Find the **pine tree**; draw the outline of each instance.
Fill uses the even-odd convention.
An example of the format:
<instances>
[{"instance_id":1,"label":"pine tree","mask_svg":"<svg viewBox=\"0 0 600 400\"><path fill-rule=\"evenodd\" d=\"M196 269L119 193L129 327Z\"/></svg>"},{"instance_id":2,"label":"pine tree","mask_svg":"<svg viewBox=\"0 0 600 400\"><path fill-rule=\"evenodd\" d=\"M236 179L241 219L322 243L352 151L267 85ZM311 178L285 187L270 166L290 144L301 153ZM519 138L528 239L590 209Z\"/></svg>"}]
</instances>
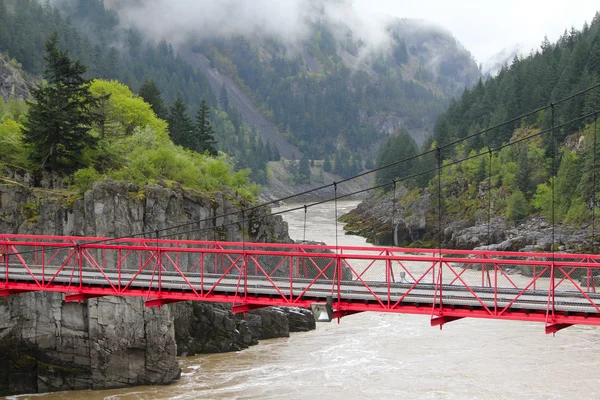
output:
<instances>
[{"instance_id":1,"label":"pine tree","mask_svg":"<svg viewBox=\"0 0 600 400\"><path fill-rule=\"evenodd\" d=\"M329 156L325 156L323 166L323 170L326 172L330 172L332 168L331 164L331 160L330 160Z\"/></svg>"},{"instance_id":2,"label":"pine tree","mask_svg":"<svg viewBox=\"0 0 600 400\"><path fill-rule=\"evenodd\" d=\"M220 103L221 107L224 111L228 111L229 105L229 103L228 92L225 86L225 83L223 83L221 88L220 97Z\"/></svg>"},{"instance_id":3,"label":"pine tree","mask_svg":"<svg viewBox=\"0 0 600 400\"><path fill-rule=\"evenodd\" d=\"M301 183L310 183L311 174L309 157L308 157L305 153L300 160L298 173L300 178Z\"/></svg>"},{"instance_id":4,"label":"pine tree","mask_svg":"<svg viewBox=\"0 0 600 400\"><path fill-rule=\"evenodd\" d=\"M192 139L194 132L194 126L191 119L187 113L187 107L183 100L182 94L178 93L176 100L170 108L168 117L169 131L172 141L176 144L188 148L192 148L193 143Z\"/></svg>"},{"instance_id":5,"label":"pine tree","mask_svg":"<svg viewBox=\"0 0 600 400\"><path fill-rule=\"evenodd\" d=\"M139 96L143 98L145 102L149 103L152 109L159 118L167 120L167 114L162 97L162 95L155 82L152 78L145 77L141 86L139 90Z\"/></svg>"},{"instance_id":6,"label":"pine tree","mask_svg":"<svg viewBox=\"0 0 600 400\"><path fill-rule=\"evenodd\" d=\"M29 88L34 102L28 102L29 107L28 118L24 125L24 138L32 150L30 157L31 161L45 169L66 174L71 173L85 165L83 158L84 149L95 146L96 139L90 135L90 130L95 118L93 109L96 105L97 101L89 91L90 81L83 78L87 68L79 62L71 60L67 51L60 51L57 46L59 36L55 32L45 43L46 54L44 58L46 65L44 76L48 84Z\"/></svg>"},{"instance_id":7,"label":"pine tree","mask_svg":"<svg viewBox=\"0 0 600 400\"><path fill-rule=\"evenodd\" d=\"M196 115L196 121L194 142L195 142L194 150L203 153L206 151L212 156L216 156L217 154L215 147L216 142L214 138L214 132L210 122L210 109L204 98Z\"/></svg>"},{"instance_id":8,"label":"pine tree","mask_svg":"<svg viewBox=\"0 0 600 400\"><path fill-rule=\"evenodd\" d=\"M418 154L418 147L410 135L406 132L402 132L397 136L390 137L384 147L379 159L379 166L383 166L406 159L408 160L388 168L377 171L376 176L376 180L378 184L385 184L390 182L395 179L403 179L410 175L415 165L414 160L408 159Z\"/></svg>"}]
</instances>

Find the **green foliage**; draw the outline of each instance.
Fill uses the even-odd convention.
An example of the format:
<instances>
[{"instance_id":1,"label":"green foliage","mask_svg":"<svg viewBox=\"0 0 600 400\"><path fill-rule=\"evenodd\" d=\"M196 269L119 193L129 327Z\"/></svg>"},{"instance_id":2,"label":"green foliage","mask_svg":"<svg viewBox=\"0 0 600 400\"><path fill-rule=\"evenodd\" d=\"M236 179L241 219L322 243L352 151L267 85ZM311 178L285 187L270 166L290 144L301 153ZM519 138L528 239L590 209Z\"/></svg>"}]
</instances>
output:
<instances>
[{"instance_id":1,"label":"green foliage","mask_svg":"<svg viewBox=\"0 0 600 400\"><path fill-rule=\"evenodd\" d=\"M26 154L23 142L22 126L17 122L11 119L5 119L0 122L0 159L2 162L16 164L24 165L26 160Z\"/></svg>"},{"instance_id":2,"label":"green foliage","mask_svg":"<svg viewBox=\"0 0 600 400\"><path fill-rule=\"evenodd\" d=\"M95 145L97 139L89 133L95 117L92 108L97 104L96 100L89 91L90 82L82 77L87 68L77 61L72 61L66 52L58 49L58 37L55 33L46 43L46 68L43 73L49 84L31 88L31 95L35 102L29 103L28 118L24 125L24 140L31 147L30 158L35 165L48 170L68 174L84 165L83 154L86 149Z\"/></svg>"},{"instance_id":3,"label":"green foliage","mask_svg":"<svg viewBox=\"0 0 600 400\"><path fill-rule=\"evenodd\" d=\"M73 176L74 187L81 192L84 192L91 189L94 182L99 181L101 176L93 167L88 167L79 170L74 173Z\"/></svg>"},{"instance_id":4,"label":"green foliage","mask_svg":"<svg viewBox=\"0 0 600 400\"><path fill-rule=\"evenodd\" d=\"M102 137L118 137L131 134L136 127L148 127L159 133L165 133L167 130L167 123L157 117L150 105L144 101L141 97L136 97L128 87L119 82L113 80L109 81L96 79L91 83L90 90L93 95L98 98L105 98L97 108L97 112L99 122L94 128L97 134L104 130Z\"/></svg>"},{"instance_id":5,"label":"green foliage","mask_svg":"<svg viewBox=\"0 0 600 400\"><path fill-rule=\"evenodd\" d=\"M576 191L580 177L579 163L579 159L573 151L566 149L562 153L562 157L559 169L558 169L555 188L555 209L557 220L563 220L568 213L573 201L577 195L577 191Z\"/></svg>"},{"instance_id":6,"label":"green foliage","mask_svg":"<svg viewBox=\"0 0 600 400\"><path fill-rule=\"evenodd\" d=\"M250 184L248 179L249 171L245 170L234 172L231 160L224 156L217 158L207 157L173 144L166 135L156 134L151 128L136 128L132 135L121 139L126 150L126 164L122 168L109 171L107 175L115 179L130 181L143 186L146 182L173 181L178 182L184 186L210 192L221 190L226 187L232 188L241 196L251 200L257 195L258 187Z\"/></svg>"},{"instance_id":7,"label":"green foliage","mask_svg":"<svg viewBox=\"0 0 600 400\"><path fill-rule=\"evenodd\" d=\"M519 190L517 190L507 198L506 205L506 215L508 219L514 223L521 221L524 217L528 215L529 211L529 206L524 194Z\"/></svg>"},{"instance_id":8,"label":"green foliage","mask_svg":"<svg viewBox=\"0 0 600 400\"><path fill-rule=\"evenodd\" d=\"M538 186L535 195L533 196L532 203L536 210L540 211L545 218L549 221L552 221L553 213L552 205L553 201L552 190L552 186L554 179L553 177L549 183L545 183Z\"/></svg>"}]
</instances>

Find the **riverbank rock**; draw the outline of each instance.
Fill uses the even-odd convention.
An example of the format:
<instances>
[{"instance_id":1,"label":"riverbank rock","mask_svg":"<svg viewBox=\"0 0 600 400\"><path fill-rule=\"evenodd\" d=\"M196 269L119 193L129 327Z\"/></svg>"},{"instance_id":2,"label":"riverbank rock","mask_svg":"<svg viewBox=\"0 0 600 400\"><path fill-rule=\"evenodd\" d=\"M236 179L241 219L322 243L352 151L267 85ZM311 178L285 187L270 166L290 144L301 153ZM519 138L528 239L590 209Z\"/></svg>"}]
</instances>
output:
<instances>
[{"instance_id":1,"label":"riverbank rock","mask_svg":"<svg viewBox=\"0 0 600 400\"><path fill-rule=\"evenodd\" d=\"M58 391L80 389L104 389L137 385L168 384L179 377L180 369L174 356L176 347L174 337L174 328L168 309L146 309L142 299L129 298L125 299L107 298L89 300L81 303L65 303L61 293L26 293L12 296L0 304L0 394Z\"/></svg>"},{"instance_id":2,"label":"riverbank rock","mask_svg":"<svg viewBox=\"0 0 600 400\"><path fill-rule=\"evenodd\" d=\"M374 195L361 202L358 207L339 219L347 224L344 228L348 234L355 234L365 237L368 242L378 245L387 245L406 246L424 237L428 230L427 215L431 202L429 191L425 190L421 196L412 199L408 189L399 186L395 195L391 193ZM410 199L401 204L397 200L401 198ZM394 207L394 197L396 202Z\"/></svg>"},{"instance_id":3,"label":"riverbank rock","mask_svg":"<svg viewBox=\"0 0 600 400\"><path fill-rule=\"evenodd\" d=\"M205 353L217 353L241 350L258 343L253 337L246 321L237 319L231 311L231 305L219 304L212 304L197 302L185 302L172 305L174 315L175 333L178 355L184 356Z\"/></svg>"},{"instance_id":4,"label":"riverbank rock","mask_svg":"<svg viewBox=\"0 0 600 400\"><path fill-rule=\"evenodd\" d=\"M313 314L310 310L293 307L269 307L251 311L245 315L232 313L230 304L188 302L172 305L173 311L178 355L185 356L206 353L216 353L242 350L252 345L256 345L261 340L285 337L289 337L290 332L305 332L316 328Z\"/></svg>"},{"instance_id":5,"label":"riverbank rock","mask_svg":"<svg viewBox=\"0 0 600 400\"><path fill-rule=\"evenodd\" d=\"M305 332L316 329L316 325L314 317L311 310L301 308L293 307L287 307L282 309L287 315L289 326L289 332Z\"/></svg>"},{"instance_id":6,"label":"riverbank rock","mask_svg":"<svg viewBox=\"0 0 600 400\"><path fill-rule=\"evenodd\" d=\"M287 314L282 308L276 307L270 307L261 309L253 310L248 312L246 318L248 325L253 337L259 340L262 339L268 339L284 337L289 337L289 324Z\"/></svg>"},{"instance_id":7,"label":"riverbank rock","mask_svg":"<svg viewBox=\"0 0 600 400\"><path fill-rule=\"evenodd\" d=\"M579 227L560 224L552 227L545 218L538 215L533 216L515 226L499 216L493 216L488 224L487 213L483 212L472 220L442 220L442 244L443 248L466 249L484 249L506 251L550 251L554 242L555 250L575 252L589 252L598 247L598 243L592 243L592 230L589 224ZM403 246L434 247L438 245L438 227L437 216L432 214L430 194L425 191L421 196L411 199L411 194L405 188L399 188L395 197L397 201L393 207L393 193L375 195L361 202L358 207L342 217L340 221L347 222L345 228L349 233L361 235L374 244ZM397 200L403 198L402 203Z\"/></svg>"}]
</instances>

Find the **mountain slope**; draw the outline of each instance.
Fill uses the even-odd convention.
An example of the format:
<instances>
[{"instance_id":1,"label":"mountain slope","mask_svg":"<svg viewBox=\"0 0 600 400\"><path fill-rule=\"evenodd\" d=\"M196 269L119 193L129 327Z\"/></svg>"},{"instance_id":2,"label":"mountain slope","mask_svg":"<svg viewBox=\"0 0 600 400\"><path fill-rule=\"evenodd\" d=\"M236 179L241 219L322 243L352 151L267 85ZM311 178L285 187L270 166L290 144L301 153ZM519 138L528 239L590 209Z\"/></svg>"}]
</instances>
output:
<instances>
[{"instance_id":1,"label":"mountain slope","mask_svg":"<svg viewBox=\"0 0 600 400\"><path fill-rule=\"evenodd\" d=\"M341 41L333 32L336 27L326 23L313 23L310 37L294 49L276 40L237 36L227 39L193 40L194 44L186 49L207 57L213 66L247 92L279 130L304 152L311 154L311 158L329 157L342 147L362 156L371 156L385 135L394 133L400 128L407 128L420 144L431 132L434 119L442 112L451 98L474 84L481 76L469 53L447 33L407 20L397 20L389 25L390 47L377 52L363 52L364 44L358 39L353 39L351 30L347 26L346 41Z\"/></svg>"},{"instance_id":2,"label":"mountain slope","mask_svg":"<svg viewBox=\"0 0 600 400\"><path fill-rule=\"evenodd\" d=\"M241 90L232 79L227 76L220 73L219 70L210 66L210 60L202 54L192 52L185 49L181 49L180 54L182 58L202 72L209 82L214 93L219 94L223 86L226 88L230 106L236 109L245 124L259 132L263 141L276 146L281 156L290 159L299 159L301 155L300 150L279 134L276 127L262 115L248 95Z\"/></svg>"}]
</instances>

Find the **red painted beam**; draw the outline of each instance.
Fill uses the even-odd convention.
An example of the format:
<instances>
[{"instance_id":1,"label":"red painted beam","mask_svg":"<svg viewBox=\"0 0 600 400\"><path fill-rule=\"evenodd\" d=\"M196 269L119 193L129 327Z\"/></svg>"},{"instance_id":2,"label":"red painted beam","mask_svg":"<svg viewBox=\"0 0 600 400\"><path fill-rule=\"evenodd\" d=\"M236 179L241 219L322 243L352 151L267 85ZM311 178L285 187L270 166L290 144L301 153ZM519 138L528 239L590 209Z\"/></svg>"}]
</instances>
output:
<instances>
[{"instance_id":1,"label":"red painted beam","mask_svg":"<svg viewBox=\"0 0 600 400\"><path fill-rule=\"evenodd\" d=\"M5 290L0 290L0 297L7 297L11 295L17 294L31 292L35 290L12 289L3 289Z\"/></svg>"},{"instance_id":2,"label":"red painted beam","mask_svg":"<svg viewBox=\"0 0 600 400\"><path fill-rule=\"evenodd\" d=\"M432 318L430 322L432 327L435 326L442 326L447 323L462 319L465 317L455 316L440 316L442 317Z\"/></svg>"},{"instance_id":3,"label":"red painted beam","mask_svg":"<svg viewBox=\"0 0 600 400\"><path fill-rule=\"evenodd\" d=\"M546 334L553 334L561 330L569 327L573 325L574 324L570 324L564 323L562 324L554 324L546 325L545 330Z\"/></svg>"},{"instance_id":4,"label":"red painted beam","mask_svg":"<svg viewBox=\"0 0 600 400\"><path fill-rule=\"evenodd\" d=\"M238 305L233 305L232 307L232 311L234 314L241 313L245 313L252 310L268 307L270 307L269 305L255 304L242 304Z\"/></svg>"},{"instance_id":5,"label":"red painted beam","mask_svg":"<svg viewBox=\"0 0 600 400\"><path fill-rule=\"evenodd\" d=\"M338 319L347 316L360 313L364 311L360 311L340 310L334 310L332 315L332 319Z\"/></svg>"},{"instance_id":6,"label":"red painted beam","mask_svg":"<svg viewBox=\"0 0 600 400\"><path fill-rule=\"evenodd\" d=\"M156 306L160 308L161 306L178 302L183 301L183 300L176 299L160 298L161 299L157 299L147 300L145 303L145 307L148 308L154 307Z\"/></svg>"},{"instance_id":7,"label":"red painted beam","mask_svg":"<svg viewBox=\"0 0 600 400\"><path fill-rule=\"evenodd\" d=\"M105 296L101 294L99 294L98 294L76 293L78 294L66 294L65 297L65 302L79 302L94 298L103 297Z\"/></svg>"}]
</instances>

